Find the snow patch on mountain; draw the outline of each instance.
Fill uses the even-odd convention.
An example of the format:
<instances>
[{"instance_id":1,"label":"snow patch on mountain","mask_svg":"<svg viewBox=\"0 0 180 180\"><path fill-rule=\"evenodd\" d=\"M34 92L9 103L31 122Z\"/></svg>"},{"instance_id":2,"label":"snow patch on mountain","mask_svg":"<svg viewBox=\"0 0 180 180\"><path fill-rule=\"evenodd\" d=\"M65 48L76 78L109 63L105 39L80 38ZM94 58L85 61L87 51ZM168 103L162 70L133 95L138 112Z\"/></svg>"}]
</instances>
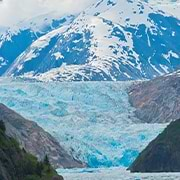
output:
<instances>
[{"instance_id":1,"label":"snow patch on mountain","mask_svg":"<svg viewBox=\"0 0 180 180\"><path fill-rule=\"evenodd\" d=\"M0 57L4 58L5 63L0 63L0 75L4 74L18 56L22 53L35 41L42 36L65 25L69 24L73 21L74 17L73 15L68 15L63 17L59 17L57 13L49 13L51 14L47 14L32 18L33 19L27 19L17 24L10 28L5 28L1 31L0 36ZM31 52L27 53L31 55ZM34 56L30 57L33 58ZM27 62L26 59L25 62Z\"/></svg>"},{"instance_id":2,"label":"snow patch on mountain","mask_svg":"<svg viewBox=\"0 0 180 180\"><path fill-rule=\"evenodd\" d=\"M157 7L167 13L180 19L180 15L179 11L180 7L180 0L149 0L148 2L152 5Z\"/></svg>"}]
</instances>

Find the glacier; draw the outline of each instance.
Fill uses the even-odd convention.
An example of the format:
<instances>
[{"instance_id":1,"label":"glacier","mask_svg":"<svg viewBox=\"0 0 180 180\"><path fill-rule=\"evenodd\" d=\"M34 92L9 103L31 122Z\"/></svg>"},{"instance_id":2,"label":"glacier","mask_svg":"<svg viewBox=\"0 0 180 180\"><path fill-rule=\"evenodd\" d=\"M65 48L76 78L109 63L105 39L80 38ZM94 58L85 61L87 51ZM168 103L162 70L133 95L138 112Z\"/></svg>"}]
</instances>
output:
<instances>
[{"instance_id":1,"label":"glacier","mask_svg":"<svg viewBox=\"0 0 180 180\"><path fill-rule=\"evenodd\" d=\"M49 133L54 136L73 157L86 163L90 168L111 167L128 167L138 155L140 151L144 149L148 143L158 135L166 126L166 124L144 124L134 116L134 108L129 104L128 99L127 88L134 82L73 82L69 83L63 82L51 82L47 83L37 82L28 82L21 79L0 78L0 102L13 109L27 118L36 122Z\"/></svg>"}]
</instances>

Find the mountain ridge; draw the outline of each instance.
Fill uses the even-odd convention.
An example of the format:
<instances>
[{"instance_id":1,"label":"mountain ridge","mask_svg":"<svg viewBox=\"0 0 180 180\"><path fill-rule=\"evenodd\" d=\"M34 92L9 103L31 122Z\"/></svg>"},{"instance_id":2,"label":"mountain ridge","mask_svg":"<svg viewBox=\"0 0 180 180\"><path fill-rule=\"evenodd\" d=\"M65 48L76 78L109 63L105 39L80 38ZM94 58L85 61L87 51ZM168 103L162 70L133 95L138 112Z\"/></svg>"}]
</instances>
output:
<instances>
[{"instance_id":1,"label":"mountain ridge","mask_svg":"<svg viewBox=\"0 0 180 180\"><path fill-rule=\"evenodd\" d=\"M59 17L56 13L52 13L50 14L42 15L37 17L22 21L12 27L7 28L3 28L1 33L0 34L0 75L3 75L6 71L11 65L18 56L24 51L35 41L42 36L70 22L74 19L74 15L68 15L63 17Z\"/></svg>"},{"instance_id":2,"label":"mountain ridge","mask_svg":"<svg viewBox=\"0 0 180 180\"><path fill-rule=\"evenodd\" d=\"M169 16L156 8L151 6L147 3L140 1L135 1L125 0L121 1L115 0L103 0L93 5L80 14L56 40L55 44L48 44L48 50L37 46L35 49L33 44L20 56L16 59L14 64L8 69L5 75L10 76L18 76L28 78L34 78L38 80L45 81L57 80L62 81L104 81L108 80L112 81L146 79L151 79L157 76L172 72L180 67L179 58L180 58L179 49L179 42L175 39L179 39L180 35L179 19ZM30 53L33 55L27 62L25 57ZM54 41L52 36L51 40Z\"/></svg>"},{"instance_id":3,"label":"mountain ridge","mask_svg":"<svg viewBox=\"0 0 180 180\"><path fill-rule=\"evenodd\" d=\"M170 73L180 68L180 42L176 40L180 38L180 21L178 17L173 16L167 12L163 12L159 4L156 8L153 2L138 0L101 0L89 7L77 16L72 18L60 27L54 29L40 37L33 40L10 64L1 74L5 76L12 76L38 80L41 81L120 81L146 79L152 79L163 74ZM167 2L174 7L173 2L163 1L162 5ZM0 56L1 54L2 48L0 48ZM3 59L1 64L5 63Z\"/></svg>"},{"instance_id":4,"label":"mountain ridge","mask_svg":"<svg viewBox=\"0 0 180 180\"><path fill-rule=\"evenodd\" d=\"M177 120L172 122L171 122L164 131L160 134L151 142L149 144L140 154L130 167L129 170L132 172L145 172L143 173L152 172L179 172L180 170L179 149L180 151L179 142L180 138L179 135L180 123L180 119Z\"/></svg>"},{"instance_id":5,"label":"mountain ridge","mask_svg":"<svg viewBox=\"0 0 180 180\"><path fill-rule=\"evenodd\" d=\"M79 167L83 167L84 165L77 161L69 155L66 152L54 138L49 134L41 128L34 122L25 119L14 111L8 108L3 104L0 104L0 120L4 122L6 126L6 132L8 136L12 137L16 137L21 146L25 149L30 153L36 156L39 160L43 160L43 159L47 154L49 157L50 161L54 167L58 168L62 167L67 168Z\"/></svg>"}]
</instances>

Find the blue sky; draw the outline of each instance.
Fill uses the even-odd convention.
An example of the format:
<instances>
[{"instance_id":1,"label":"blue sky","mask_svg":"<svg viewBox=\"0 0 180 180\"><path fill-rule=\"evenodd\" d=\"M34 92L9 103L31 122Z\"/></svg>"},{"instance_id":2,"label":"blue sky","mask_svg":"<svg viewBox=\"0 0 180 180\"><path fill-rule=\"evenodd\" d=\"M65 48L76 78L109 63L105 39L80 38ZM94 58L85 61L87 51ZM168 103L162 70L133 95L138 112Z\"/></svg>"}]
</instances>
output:
<instances>
[{"instance_id":1,"label":"blue sky","mask_svg":"<svg viewBox=\"0 0 180 180\"><path fill-rule=\"evenodd\" d=\"M94 2L99 0L3 0L0 4L0 25L3 26L8 26L13 24L21 20L26 18L30 18L37 15L50 12L51 11L59 11L60 14L78 13L87 7Z\"/></svg>"}]
</instances>

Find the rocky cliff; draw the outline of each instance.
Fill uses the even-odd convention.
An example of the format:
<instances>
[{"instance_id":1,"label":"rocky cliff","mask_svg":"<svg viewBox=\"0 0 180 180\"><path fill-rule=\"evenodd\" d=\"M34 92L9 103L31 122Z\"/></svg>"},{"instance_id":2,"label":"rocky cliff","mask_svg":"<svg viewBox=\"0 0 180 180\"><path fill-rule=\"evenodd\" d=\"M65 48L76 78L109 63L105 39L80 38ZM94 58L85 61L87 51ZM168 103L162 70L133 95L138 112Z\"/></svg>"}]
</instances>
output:
<instances>
[{"instance_id":1,"label":"rocky cliff","mask_svg":"<svg viewBox=\"0 0 180 180\"><path fill-rule=\"evenodd\" d=\"M131 166L129 169L133 172L180 172L180 118L179 120L172 122L157 138L150 143L147 147L139 156Z\"/></svg>"},{"instance_id":2,"label":"rocky cliff","mask_svg":"<svg viewBox=\"0 0 180 180\"><path fill-rule=\"evenodd\" d=\"M157 123L162 123L169 122L173 120L179 119L180 105L180 71L176 71L178 72L164 76L159 77L153 80L139 83L132 85L129 91L129 100L132 105L136 108L135 112L138 118L140 118L143 122L152 123L156 122Z\"/></svg>"},{"instance_id":3,"label":"rocky cliff","mask_svg":"<svg viewBox=\"0 0 180 180\"><path fill-rule=\"evenodd\" d=\"M40 160L41 160L46 156L44 155L48 155L49 158L54 167L58 167L58 168L62 167L67 168L79 167L83 167L84 165L74 159L69 155L66 152L52 136L46 132L34 122L28 120L24 118L20 115L8 108L2 104L0 104L0 120L4 121L6 126L8 136L16 138L19 142L22 147L23 147L29 152L36 156Z\"/></svg>"}]
</instances>

